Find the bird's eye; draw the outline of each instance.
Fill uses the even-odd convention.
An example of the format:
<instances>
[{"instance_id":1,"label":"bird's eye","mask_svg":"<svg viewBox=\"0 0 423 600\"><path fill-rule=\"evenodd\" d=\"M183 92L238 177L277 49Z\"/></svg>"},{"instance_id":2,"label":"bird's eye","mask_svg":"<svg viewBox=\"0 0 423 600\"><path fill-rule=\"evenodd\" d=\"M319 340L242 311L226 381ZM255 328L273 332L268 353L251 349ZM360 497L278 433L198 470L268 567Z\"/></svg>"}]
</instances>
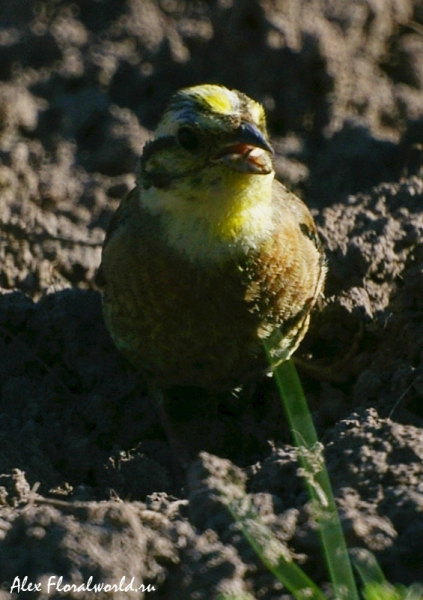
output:
<instances>
[{"instance_id":1,"label":"bird's eye","mask_svg":"<svg viewBox=\"0 0 423 600\"><path fill-rule=\"evenodd\" d=\"M183 126L178 129L177 137L178 141L182 148L186 150L193 151L197 150L199 148L200 142L199 138L197 134L191 127L187 126Z\"/></svg>"}]
</instances>

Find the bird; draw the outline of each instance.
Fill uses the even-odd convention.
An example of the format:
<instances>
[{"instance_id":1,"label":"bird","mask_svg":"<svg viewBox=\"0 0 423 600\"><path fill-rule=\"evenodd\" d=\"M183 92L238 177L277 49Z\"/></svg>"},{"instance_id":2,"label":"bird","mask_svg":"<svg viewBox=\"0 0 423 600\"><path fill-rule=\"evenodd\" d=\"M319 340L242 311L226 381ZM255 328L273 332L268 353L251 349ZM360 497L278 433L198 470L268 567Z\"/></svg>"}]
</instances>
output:
<instances>
[{"instance_id":1,"label":"bird","mask_svg":"<svg viewBox=\"0 0 423 600\"><path fill-rule=\"evenodd\" d=\"M192 386L218 392L238 388L270 370L262 343L270 347L273 359L279 362L289 359L298 347L309 326L310 314L322 292L326 273L326 261L314 220L306 204L276 179L264 107L244 93L215 84L203 84L181 89L173 94L159 122L153 138L145 144L138 169L135 186L122 201L112 219L105 238L97 280L102 288L102 307L105 324L116 346L142 375L161 408L167 391L174 386Z\"/></svg>"}]
</instances>

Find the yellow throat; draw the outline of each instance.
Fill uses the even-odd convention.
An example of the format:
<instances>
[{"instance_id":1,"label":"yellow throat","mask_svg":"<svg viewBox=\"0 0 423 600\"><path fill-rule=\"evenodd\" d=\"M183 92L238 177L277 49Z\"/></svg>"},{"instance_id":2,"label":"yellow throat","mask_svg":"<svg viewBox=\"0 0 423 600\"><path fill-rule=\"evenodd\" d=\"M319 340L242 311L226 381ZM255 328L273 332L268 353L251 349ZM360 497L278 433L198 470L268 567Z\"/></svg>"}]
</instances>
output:
<instances>
[{"instance_id":1,"label":"yellow throat","mask_svg":"<svg viewBox=\"0 0 423 600\"><path fill-rule=\"evenodd\" d=\"M274 172L264 175L241 175L222 168L220 174L203 172L202 177L185 178L169 190L159 190L152 188L142 193L141 203L152 213L161 215L167 242L170 246L191 260L198 262L217 261L259 247L261 243L270 236L272 228L272 184L274 177Z\"/></svg>"}]
</instances>

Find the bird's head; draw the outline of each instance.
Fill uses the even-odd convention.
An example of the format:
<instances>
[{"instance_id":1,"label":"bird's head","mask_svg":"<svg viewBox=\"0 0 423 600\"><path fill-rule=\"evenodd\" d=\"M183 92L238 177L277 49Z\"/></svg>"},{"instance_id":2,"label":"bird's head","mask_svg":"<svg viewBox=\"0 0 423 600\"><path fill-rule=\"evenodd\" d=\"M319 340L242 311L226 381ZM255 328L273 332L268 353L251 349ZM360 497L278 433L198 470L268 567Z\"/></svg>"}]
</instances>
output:
<instances>
[{"instance_id":1,"label":"bird's head","mask_svg":"<svg viewBox=\"0 0 423 600\"><path fill-rule=\"evenodd\" d=\"M273 151L268 139L264 109L262 105L240 92L216 85L200 85L194 87L182 89L173 96L157 128L155 139L146 145L142 161L143 175L147 183L164 188L171 186L180 178L207 175L207 178L224 174L225 170L245 174L267 175L274 171L270 155Z\"/></svg>"},{"instance_id":2,"label":"bird's head","mask_svg":"<svg viewBox=\"0 0 423 600\"><path fill-rule=\"evenodd\" d=\"M259 227L262 220L260 216L261 209L271 203L271 187L274 173L271 155L273 151L268 139L264 107L241 92L216 85L206 84L183 89L174 94L157 128L154 139L145 146L141 162L139 183L143 191L143 202L152 212L172 215L172 227L185 231L190 223L205 221L208 226L208 237L236 241L249 231Z\"/></svg>"}]
</instances>

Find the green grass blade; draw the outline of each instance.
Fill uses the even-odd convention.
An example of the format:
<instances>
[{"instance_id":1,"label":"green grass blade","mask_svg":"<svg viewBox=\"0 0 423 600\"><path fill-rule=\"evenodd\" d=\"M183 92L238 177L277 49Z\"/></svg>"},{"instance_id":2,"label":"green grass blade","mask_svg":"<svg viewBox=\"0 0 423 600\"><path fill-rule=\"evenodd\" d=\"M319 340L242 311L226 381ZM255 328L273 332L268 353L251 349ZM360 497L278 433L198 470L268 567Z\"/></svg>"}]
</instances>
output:
<instances>
[{"instance_id":1,"label":"green grass blade","mask_svg":"<svg viewBox=\"0 0 423 600\"><path fill-rule=\"evenodd\" d=\"M282 543L277 539L269 528L261 521L259 516L251 505L248 496L238 500L233 500L227 505L234 518L239 525L244 536L269 571L273 573L277 578L294 596L298 600L328 600L315 584L304 572L300 567L293 562L289 553Z\"/></svg>"},{"instance_id":2,"label":"green grass blade","mask_svg":"<svg viewBox=\"0 0 423 600\"><path fill-rule=\"evenodd\" d=\"M407 588L401 585L391 585L386 579L374 555L366 549L362 548L354 548L351 553L353 563L363 583L363 594L364 600L423 600L423 586L420 584L415 584Z\"/></svg>"},{"instance_id":3,"label":"green grass blade","mask_svg":"<svg viewBox=\"0 0 423 600\"><path fill-rule=\"evenodd\" d=\"M319 532L326 562L335 596L339 600L360 600L355 582L348 553L323 456L322 446L319 442L303 391L302 387L292 360L287 360L274 368L274 375L284 406L297 449L302 472L305 479L309 495L315 507L315 517L319 525ZM272 364L271 349L264 345L271 365Z\"/></svg>"},{"instance_id":4,"label":"green grass blade","mask_svg":"<svg viewBox=\"0 0 423 600\"><path fill-rule=\"evenodd\" d=\"M423 589L419 584L415 584L407 588L405 586L399 585L393 586L386 581L384 584L376 583L369 583L365 585L362 592L364 600L423 600Z\"/></svg>"},{"instance_id":5,"label":"green grass blade","mask_svg":"<svg viewBox=\"0 0 423 600\"><path fill-rule=\"evenodd\" d=\"M383 585L386 581L383 573L374 555L369 551L363 548L353 548L350 553L353 564L359 575L364 585L375 584Z\"/></svg>"}]
</instances>

